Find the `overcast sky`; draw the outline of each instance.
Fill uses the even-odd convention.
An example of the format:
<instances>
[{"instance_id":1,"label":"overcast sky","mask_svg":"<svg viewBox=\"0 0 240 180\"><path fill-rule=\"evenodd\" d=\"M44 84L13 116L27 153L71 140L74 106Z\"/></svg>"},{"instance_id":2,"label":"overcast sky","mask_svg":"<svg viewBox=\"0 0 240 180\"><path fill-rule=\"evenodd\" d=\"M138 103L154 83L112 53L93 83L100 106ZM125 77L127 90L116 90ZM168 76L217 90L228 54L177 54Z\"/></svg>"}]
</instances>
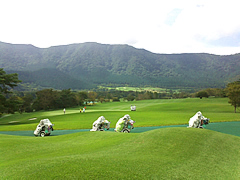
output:
<instances>
[{"instance_id":1,"label":"overcast sky","mask_svg":"<svg viewBox=\"0 0 240 180\"><path fill-rule=\"evenodd\" d=\"M128 44L137 48L142 48L155 53L165 53L169 54L176 53L208 53L220 55L226 55L240 53L240 0L0 0L0 41L15 44L31 44L37 47L46 48L51 46L72 44L72 43L95 42L106 44Z\"/></svg>"}]
</instances>

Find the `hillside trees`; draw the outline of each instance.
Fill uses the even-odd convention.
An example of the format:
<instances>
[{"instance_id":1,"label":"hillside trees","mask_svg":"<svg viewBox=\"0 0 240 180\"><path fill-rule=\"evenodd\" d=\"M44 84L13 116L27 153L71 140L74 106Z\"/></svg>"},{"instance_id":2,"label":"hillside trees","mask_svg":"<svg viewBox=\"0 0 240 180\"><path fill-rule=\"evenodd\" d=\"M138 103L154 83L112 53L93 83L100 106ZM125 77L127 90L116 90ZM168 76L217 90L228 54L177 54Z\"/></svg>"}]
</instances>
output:
<instances>
[{"instance_id":1,"label":"hillside trees","mask_svg":"<svg viewBox=\"0 0 240 180\"><path fill-rule=\"evenodd\" d=\"M67 90L62 90L60 93L60 99L59 99L60 101L58 107L61 108L73 107L77 105L77 102L75 94L70 90L72 89L65 89Z\"/></svg>"},{"instance_id":2,"label":"hillside trees","mask_svg":"<svg viewBox=\"0 0 240 180\"><path fill-rule=\"evenodd\" d=\"M48 110L55 109L72 107L79 106L83 105L86 100L90 97L88 93L83 91L79 92L74 92L70 90L72 89L65 89L61 91L59 91L51 89L43 89L45 90L37 91L36 94L36 98L33 103L33 109L37 110L35 111L42 110Z\"/></svg>"},{"instance_id":3,"label":"hillside trees","mask_svg":"<svg viewBox=\"0 0 240 180\"><path fill-rule=\"evenodd\" d=\"M233 106L234 106L234 111L236 114L236 112L237 107L240 107L240 79L239 81L233 82L228 84L226 89L227 91L227 95L229 99L229 103Z\"/></svg>"},{"instance_id":4,"label":"hillside trees","mask_svg":"<svg viewBox=\"0 0 240 180\"><path fill-rule=\"evenodd\" d=\"M19 111L21 114L22 110L21 112L21 107L24 102L23 99L17 96L13 96L9 97L6 101L5 106L5 112L9 114L9 113L14 114L14 112Z\"/></svg>"},{"instance_id":5,"label":"hillside trees","mask_svg":"<svg viewBox=\"0 0 240 180\"><path fill-rule=\"evenodd\" d=\"M98 85L113 84L120 86L127 84L137 86L142 86L149 85L157 87L172 88L210 88L223 88L229 80L237 78L239 74L240 62L239 54L234 55L222 56L207 54L158 54L152 53L143 49L139 49L126 45L111 45L92 43L75 44L63 46L59 46L41 49L30 45L17 45L4 43L0 42L0 67L2 67L10 73L15 72L19 73L19 78L23 80L24 88L29 92L34 86L34 90L40 90L44 88L62 89L66 89L70 88L75 90L92 89ZM198 66L198 71L195 70Z\"/></svg>"},{"instance_id":6,"label":"hillside trees","mask_svg":"<svg viewBox=\"0 0 240 180\"><path fill-rule=\"evenodd\" d=\"M91 101L93 102L97 101L104 102L120 101L125 100L131 101L135 100L176 98L199 97L206 97L210 96L221 97L226 97L226 91L223 89L211 88L199 91L199 92L192 94L180 90L176 91L171 90L161 91L144 91L143 89L140 91L121 91L114 89L98 89L94 89L91 91L73 91L70 89L57 90L49 89L45 89L35 92L15 91L10 94L10 88L16 86L16 83L20 81L14 78L18 74L13 74L10 76L3 76L7 74L1 69L2 71L0 91L0 112L13 113L16 111L23 112L31 112L34 110L38 111L41 110L49 110L72 107L81 106ZM235 107L235 113L237 108L240 104L236 98L234 93L238 89L236 85L240 84L240 81L233 83L229 84L228 89L228 95L230 99L230 103ZM9 78L9 81L5 80Z\"/></svg>"},{"instance_id":7,"label":"hillside trees","mask_svg":"<svg viewBox=\"0 0 240 180\"><path fill-rule=\"evenodd\" d=\"M82 105L83 105L85 100L88 99L88 93L84 91L82 91L77 93L76 94L76 101L77 105L81 106Z\"/></svg>"},{"instance_id":8,"label":"hillside trees","mask_svg":"<svg viewBox=\"0 0 240 180\"><path fill-rule=\"evenodd\" d=\"M21 108L21 112L32 112L33 110L32 105L34 98L34 96L33 95L29 93L30 94L27 94L22 97L23 103Z\"/></svg>"},{"instance_id":9,"label":"hillside trees","mask_svg":"<svg viewBox=\"0 0 240 180\"><path fill-rule=\"evenodd\" d=\"M223 89L219 88L206 88L208 89L201 90L195 93L195 97L204 97L208 98L209 96L218 97L226 97L226 94L225 89L221 88Z\"/></svg>"},{"instance_id":10,"label":"hillside trees","mask_svg":"<svg viewBox=\"0 0 240 180\"><path fill-rule=\"evenodd\" d=\"M8 74L2 69L4 68L0 68L0 115L1 117L2 113L12 113L18 109L18 104L21 103L17 100L13 98L7 98L7 95L11 93L11 89L17 86L18 83L21 82L18 78L18 74L14 73L12 74Z\"/></svg>"},{"instance_id":11,"label":"hillside trees","mask_svg":"<svg viewBox=\"0 0 240 180\"><path fill-rule=\"evenodd\" d=\"M94 102L95 102L95 100L97 97L97 93L92 91L88 93L88 100Z\"/></svg>"},{"instance_id":12,"label":"hillside trees","mask_svg":"<svg viewBox=\"0 0 240 180\"><path fill-rule=\"evenodd\" d=\"M33 105L34 109L37 110L45 110L56 109L54 108L58 107L58 104L60 102L58 102L60 98L59 93L56 92L58 91L53 91L53 89L46 89L36 92L36 97L37 97Z\"/></svg>"}]
</instances>

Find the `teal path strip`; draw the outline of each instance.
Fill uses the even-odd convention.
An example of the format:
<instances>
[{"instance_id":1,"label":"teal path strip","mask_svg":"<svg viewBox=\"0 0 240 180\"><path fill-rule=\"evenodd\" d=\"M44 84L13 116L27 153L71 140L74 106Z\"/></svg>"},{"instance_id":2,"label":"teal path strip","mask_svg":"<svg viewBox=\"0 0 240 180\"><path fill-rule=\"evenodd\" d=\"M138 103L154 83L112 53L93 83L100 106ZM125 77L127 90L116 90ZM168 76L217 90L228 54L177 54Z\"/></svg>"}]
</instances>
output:
<instances>
[{"instance_id":1,"label":"teal path strip","mask_svg":"<svg viewBox=\"0 0 240 180\"><path fill-rule=\"evenodd\" d=\"M240 138L240 121L235 121L233 122L225 122L211 123L205 126L205 129L207 129L223 133L232 135L239 136ZM186 124L184 125L177 125L161 126L143 127L136 127L129 133L140 133L156 129L162 128L181 127L186 127L186 129L188 125ZM52 132L50 136L57 136L62 135L75 133L80 132L86 132L91 130L89 129L77 129L75 130L55 130ZM32 136L34 137L33 131L0 131L0 134L14 135L21 136ZM113 131L114 133L114 128L110 128L111 129L108 131Z\"/></svg>"},{"instance_id":2,"label":"teal path strip","mask_svg":"<svg viewBox=\"0 0 240 180\"><path fill-rule=\"evenodd\" d=\"M232 122L223 122L211 123L207 125L206 125L205 129L207 129L223 133L237 136L240 136L240 121L234 121Z\"/></svg>"},{"instance_id":3,"label":"teal path strip","mask_svg":"<svg viewBox=\"0 0 240 180\"><path fill-rule=\"evenodd\" d=\"M52 132L51 132L50 136L57 136L62 135L75 133L79 132L83 132L90 131L90 129L79 129L75 130L55 130ZM34 133L34 131L0 131L0 134L14 135L21 136L35 136Z\"/></svg>"}]
</instances>

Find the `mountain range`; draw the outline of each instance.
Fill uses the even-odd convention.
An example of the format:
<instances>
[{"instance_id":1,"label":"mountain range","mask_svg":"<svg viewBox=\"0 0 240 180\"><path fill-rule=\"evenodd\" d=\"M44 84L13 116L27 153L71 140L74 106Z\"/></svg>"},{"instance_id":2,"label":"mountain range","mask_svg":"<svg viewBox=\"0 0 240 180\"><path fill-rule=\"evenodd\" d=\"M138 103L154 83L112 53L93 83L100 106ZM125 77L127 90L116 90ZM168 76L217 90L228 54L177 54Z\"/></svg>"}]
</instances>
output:
<instances>
[{"instance_id":1,"label":"mountain range","mask_svg":"<svg viewBox=\"0 0 240 180\"><path fill-rule=\"evenodd\" d=\"M147 85L150 86L168 88L218 88L225 87L227 83L240 79L240 54L228 55L223 56L203 53L164 54L156 54L143 49L138 49L128 45L115 45L101 44L92 42L57 46L46 48L39 48L32 45L22 44L12 44L0 42L0 68L4 68L7 73L18 73L22 84L30 84L34 86L43 88L66 89L70 88L75 90L96 88L99 85L104 85L113 84L117 86L125 85L142 87Z\"/></svg>"}]
</instances>

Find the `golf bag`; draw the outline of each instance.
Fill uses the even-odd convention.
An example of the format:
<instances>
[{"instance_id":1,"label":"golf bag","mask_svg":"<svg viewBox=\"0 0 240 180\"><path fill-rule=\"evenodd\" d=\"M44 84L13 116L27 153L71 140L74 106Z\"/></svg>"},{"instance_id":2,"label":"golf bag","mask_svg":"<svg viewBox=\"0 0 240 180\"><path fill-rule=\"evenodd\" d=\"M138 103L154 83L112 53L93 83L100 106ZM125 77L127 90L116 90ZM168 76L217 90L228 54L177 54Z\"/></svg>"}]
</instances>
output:
<instances>
[{"instance_id":1,"label":"golf bag","mask_svg":"<svg viewBox=\"0 0 240 180\"><path fill-rule=\"evenodd\" d=\"M51 123L49 119L44 119L42 120L41 120L36 129L34 132L34 135L37 137L39 134L41 137L48 136L52 133L50 132L53 131L53 125L55 125Z\"/></svg>"},{"instance_id":2,"label":"golf bag","mask_svg":"<svg viewBox=\"0 0 240 180\"><path fill-rule=\"evenodd\" d=\"M130 120L125 124L127 125L124 125L123 129L120 131L126 133L130 133L131 130L134 129L133 124L136 122L132 120Z\"/></svg>"}]
</instances>

